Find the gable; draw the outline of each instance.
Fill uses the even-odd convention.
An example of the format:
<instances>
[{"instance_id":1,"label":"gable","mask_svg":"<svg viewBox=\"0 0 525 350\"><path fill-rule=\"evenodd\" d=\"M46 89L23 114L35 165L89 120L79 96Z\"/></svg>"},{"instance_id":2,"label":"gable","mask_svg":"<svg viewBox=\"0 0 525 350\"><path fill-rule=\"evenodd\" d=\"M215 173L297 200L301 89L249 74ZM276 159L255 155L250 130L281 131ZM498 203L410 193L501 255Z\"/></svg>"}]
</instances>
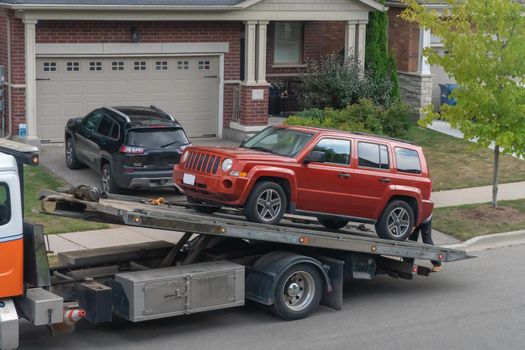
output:
<instances>
[{"instance_id":1,"label":"gable","mask_svg":"<svg viewBox=\"0 0 525 350\"><path fill-rule=\"evenodd\" d=\"M239 6L246 7L254 11L318 11L322 12L339 11L352 11L375 10L384 11L385 9L383 5L373 0L283 0L248 0L239 4Z\"/></svg>"}]
</instances>

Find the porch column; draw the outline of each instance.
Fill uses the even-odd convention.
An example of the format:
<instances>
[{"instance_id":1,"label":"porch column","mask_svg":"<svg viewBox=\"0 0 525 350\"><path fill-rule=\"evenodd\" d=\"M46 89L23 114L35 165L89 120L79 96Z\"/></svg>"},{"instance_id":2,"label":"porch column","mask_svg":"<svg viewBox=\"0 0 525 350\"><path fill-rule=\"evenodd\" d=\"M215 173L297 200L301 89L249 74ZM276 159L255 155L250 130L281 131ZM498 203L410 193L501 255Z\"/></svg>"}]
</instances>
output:
<instances>
[{"instance_id":1,"label":"porch column","mask_svg":"<svg viewBox=\"0 0 525 350\"><path fill-rule=\"evenodd\" d=\"M270 21L259 21L257 28L257 83L262 84L266 83L266 59L267 37L267 27Z\"/></svg>"},{"instance_id":2,"label":"porch column","mask_svg":"<svg viewBox=\"0 0 525 350\"><path fill-rule=\"evenodd\" d=\"M365 51L366 31L366 27L367 21L359 21L358 26L358 30L357 51L357 58L360 68L361 71L364 72L365 60Z\"/></svg>"},{"instance_id":3,"label":"porch column","mask_svg":"<svg viewBox=\"0 0 525 350\"><path fill-rule=\"evenodd\" d=\"M245 84L252 84L256 83L255 75L256 73L256 27L257 21L246 21L245 24Z\"/></svg>"},{"instance_id":4,"label":"porch column","mask_svg":"<svg viewBox=\"0 0 525 350\"><path fill-rule=\"evenodd\" d=\"M419 72L423 75L431 75L430 65L427 59L424 55L424 49L431 47L431 30L422 28L420 30L420 37L419 60Z\"/></svg>"},{"instance_id":5,"label":"porch column","mask_svg":"<svg viewBox=\"0 0 525 350\"><path fill-rule=\"evenodd\" d=\"M25 26L25 99L25 109L27 129L27 139L37 139L36 105L36 62L35 53L35 36L37 20L24 18L23 22Z\"/></svg>"},{"instance_id":6,"label":"porch column","mask_svg":"<svg viewBox=\"0 0 525 350\"><path fill-rule=\"evenodd\" d=\"M345 33L345 54L344 56L345 60L354 60L356 56L356 29L358 22L354 20L350 20L346 22Z\"/></svg>"}]
</instances>

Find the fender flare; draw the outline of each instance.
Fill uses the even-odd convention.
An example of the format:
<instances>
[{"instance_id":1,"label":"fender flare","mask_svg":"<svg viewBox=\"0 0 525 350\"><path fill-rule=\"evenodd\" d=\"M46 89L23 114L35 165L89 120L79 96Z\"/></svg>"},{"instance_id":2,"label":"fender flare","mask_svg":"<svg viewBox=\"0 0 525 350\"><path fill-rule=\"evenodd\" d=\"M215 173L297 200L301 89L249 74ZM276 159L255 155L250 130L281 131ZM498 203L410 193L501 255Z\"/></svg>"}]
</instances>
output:
<instances>
[{"instance_id":1,"label":"fender flare","mask_svg":"<svg viewBox=\"0 0 525 350\"><path fill-rule=\"evenodd\" d=\"M269 166L259 165L253 167L250 171L248 176L250 179L247 189L244 194L244 198L242 198L242 202L244 203L253 189L253 187L258 180L263 177L271 177L280 178L288 181L290 185L290 194L289 203L296 203L297 195L296 191L297 187L295 173L293 170L284 168Z\"/></svg>"}]
</instances>

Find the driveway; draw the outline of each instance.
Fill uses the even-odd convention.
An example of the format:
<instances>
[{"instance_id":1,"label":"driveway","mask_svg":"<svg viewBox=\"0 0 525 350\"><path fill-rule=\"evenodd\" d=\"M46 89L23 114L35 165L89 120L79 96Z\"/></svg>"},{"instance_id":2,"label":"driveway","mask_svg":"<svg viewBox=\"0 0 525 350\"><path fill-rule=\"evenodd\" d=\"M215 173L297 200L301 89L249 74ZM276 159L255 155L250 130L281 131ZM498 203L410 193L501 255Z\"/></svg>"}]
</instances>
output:
<instances>
[{"instance_id":1,"label":"driveway","mask_svg":"<svg viewBox=\"0 0 525 350\"><path fill-rule=\"evenodd\" d=\"M74 170L67 168L65 161L65 152L64 143L50 143L41 145L41 165L43 166L53 174L66 182L71 186L86 185L100 187L100 180L99 175L89 168ZM211 146L237 146L239 142L216 138L195 138L191 140L194 145ZM151 196L166 195L166 190L142 190L130 192L130 194L142 196ZM173 195L177 194L173 191L168 191Z\"/></svg>"}]
</instances>

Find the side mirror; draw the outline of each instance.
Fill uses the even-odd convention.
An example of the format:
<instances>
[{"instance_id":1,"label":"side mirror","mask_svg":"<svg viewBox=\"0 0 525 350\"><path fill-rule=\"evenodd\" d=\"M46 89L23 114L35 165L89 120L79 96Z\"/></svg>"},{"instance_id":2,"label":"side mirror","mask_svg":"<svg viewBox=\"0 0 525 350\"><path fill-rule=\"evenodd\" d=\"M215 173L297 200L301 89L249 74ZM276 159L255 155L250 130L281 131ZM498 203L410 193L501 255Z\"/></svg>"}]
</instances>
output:
<instances>
[{"instance_id":1,"label":"side mirror","mask_svg":"<svg viewBox=\"0 0 525 350\"><path fill-rule=\"evenodd\" d=\"M307 164L312 162L321 163L325 162L325 152L319 151L312 151L304 160L304 164Z\"/></svg>"}]
</instances>

